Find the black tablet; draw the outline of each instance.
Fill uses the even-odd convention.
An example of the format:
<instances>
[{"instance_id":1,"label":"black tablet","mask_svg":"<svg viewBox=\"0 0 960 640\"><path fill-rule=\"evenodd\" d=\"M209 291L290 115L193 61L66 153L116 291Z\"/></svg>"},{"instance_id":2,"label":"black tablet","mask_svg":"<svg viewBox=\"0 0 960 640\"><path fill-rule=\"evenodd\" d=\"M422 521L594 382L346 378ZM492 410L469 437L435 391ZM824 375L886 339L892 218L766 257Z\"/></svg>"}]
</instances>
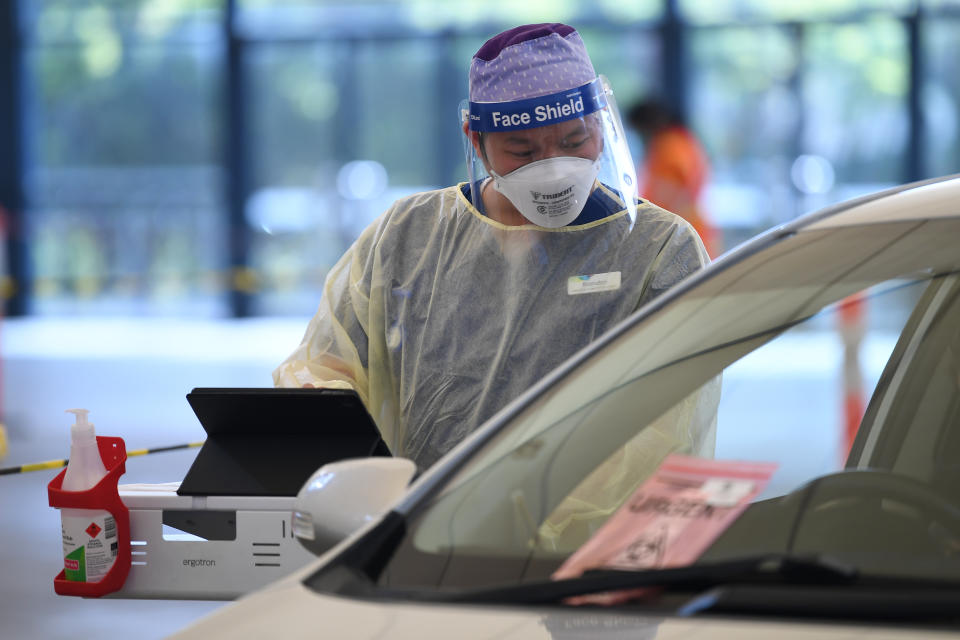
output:
<instances>
[{"instance_id":1,"label":"black tablet","mask_svg":"<svg viewBox=\"0 0 960 640\"><path fill-rule=\"evenodd\" d=\"M207 434L207 439L177 490L180 495L231 495L294 496L313 472L326 463L348 458L390 454L374 422L356 393L351 390L327 389L243 388L195 388L185 396Z\"/></svg>"}]
</instances>

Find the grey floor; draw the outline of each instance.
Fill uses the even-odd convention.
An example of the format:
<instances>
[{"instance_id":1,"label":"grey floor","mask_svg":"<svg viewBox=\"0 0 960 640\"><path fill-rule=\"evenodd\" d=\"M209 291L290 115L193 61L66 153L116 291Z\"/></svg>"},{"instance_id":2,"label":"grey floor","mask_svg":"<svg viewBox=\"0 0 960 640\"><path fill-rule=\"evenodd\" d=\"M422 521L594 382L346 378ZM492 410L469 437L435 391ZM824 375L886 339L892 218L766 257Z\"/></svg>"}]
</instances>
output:
<instances>
[{"instance_id":1,"label":"grey floor","mask_svg":"<svg viewBox=\"0 0 960 640\"><path fill-rule=\"evenodd\" d=\"M0 461L0 468L69 456L69 408L87 408L99 434L122 436L129 449L156 447L201 440L205 437L183 396L194 386L271 386L270 372L297 344L307 321L303 320L265 320L234 322L178 322L149 320L5 321L0 325L0 346L3 383L2 410L9 438L9 454ZM0 638L69 638L116 637L117 632L141 639L162 638L223 605L219 602L87 599L56 596L52 582L62 565L58 512L47 505L46 485L58 472L42 471L0 477ZM196 449L129 458L121 483L180 481L196 454Z\"/></svg>"}]
</instances>

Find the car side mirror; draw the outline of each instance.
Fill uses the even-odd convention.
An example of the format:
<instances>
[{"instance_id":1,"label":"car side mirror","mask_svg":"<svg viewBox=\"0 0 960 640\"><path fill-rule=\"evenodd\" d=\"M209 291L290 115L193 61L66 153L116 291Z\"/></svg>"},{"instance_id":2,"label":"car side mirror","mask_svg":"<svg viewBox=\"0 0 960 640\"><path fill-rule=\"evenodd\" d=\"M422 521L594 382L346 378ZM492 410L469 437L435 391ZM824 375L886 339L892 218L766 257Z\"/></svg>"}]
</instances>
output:
<instances>
[{"instance_id":1,"label":"car side mirror","mask_svg":"<svg viewBox=\"0 0 960 640\"><path fill-rule=\"evenodd\" d=\"M324 465L311 476L301 488L296 498L292 521L294 534L303 546L313 553L320 555L368 522L381 516L402 496L416 472L416 465L410 460L402 458L371 457L339 461Z\"/></svg>"}]
</instances>

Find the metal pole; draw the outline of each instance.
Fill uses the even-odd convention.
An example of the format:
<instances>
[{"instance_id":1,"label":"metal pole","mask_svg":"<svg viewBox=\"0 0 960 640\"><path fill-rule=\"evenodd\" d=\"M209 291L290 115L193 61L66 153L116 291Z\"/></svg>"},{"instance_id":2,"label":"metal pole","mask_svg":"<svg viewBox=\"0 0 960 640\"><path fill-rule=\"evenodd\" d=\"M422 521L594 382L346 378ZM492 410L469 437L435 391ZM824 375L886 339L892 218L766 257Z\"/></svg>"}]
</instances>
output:
<instances>
[{"instance_id":1,"label":"metal pole","mask_svg":"<svg viewBox=\"0 0 960 640\"><path fill-rule=\"evenodd\" d=\"M248 317L251 313L251 301L255 285L249 265L250 231L245 218L244 211L249 191L249 174L245 75L243 67L244 44L237 35L233 26L237 10L237 0L228 0L224 18L224 34L227 45L225 86L223 96L226 119L225 135L223 144L228 232L230 273L229 278L230 306L233 317Z\"/></svg>"},{"instance_id":2,"label":"metal pole","mask_svg":"<svg viewBox=\"0 0 960 640\"><path fill-rule=\"evenodd\" d=\"M434 130L436 164L434 168L435 184L442 185L454 184L463 172L463 157L458 144L450 144L452 139L459 143L463 134L459 131L457 108L460 100L466 96L465 87L461 88L462 78L454 59L456 36L452 30L446 30L434 39L437 57L436 82L435 88L438 108L437 118L438 126ZM451 131L455 131L455 137L447 134Z\"/></svg>"},{"instance_id":3,"label":"metal pole","mask_svg":"<svg viewBox=\"0 0 960 640\"><path fill-rule=\"evenodd\" d=\"M682 119L687 120L689 107L686 83L687 79L687 55L686 32L680 13L677 0L664 0L664 17L660 29L663 57L661 66L663 95L666 102Z\"/></svg>"},{"instance_id":4,"label":"metal pole","mask_svg":"<svg viewBox=\"0 0 960 640\"><path fill-rule=\"evenodd\" d=\"M910 182L928 178L925 159L926 151L926 132L924 115L922 105L922 94L925 69L925 62L923 53L922 8L918 5L913 14L904 18L904 23L908 38L909 64L908 110L910 133L905 162L905 181Z\"/></svg>"},{"instance_id":5,"label":"metal pole","mask_svg":"<svg viewBox=\"0 0 960 640\"><path fill-rule=\"evenodd\" d=\"M806 67L804 58L807 33L806 25L802 23L793 23L788 26L797 63L789 79L789 86L798 106L796 121L791 141L790 156L791 165L801 155L806 151L805 144L805 136L808 125L807 118L807 112L804 101L804 71ZM805 212L806 208L803 200L804 194L794 182L792 178L788 173L787 182L794 197L792 217L798 216Z\"/></svg>"},{"instance_id":6,"label":"metal pole","mask_svg":"<svg viewBox=\"0 0 960 640\"><path fill-rule=\"evenodd\" d=\"M22 131L24 82L23 67L23 40L19 22L18 1L0 3L0 142L0 192L0 241L5 241L6 277L0 283L0 301L7 316L25 315L28 311L30 282L23 212L25 203L24 188L24 151Z\"/></svg>"}]
</instances>

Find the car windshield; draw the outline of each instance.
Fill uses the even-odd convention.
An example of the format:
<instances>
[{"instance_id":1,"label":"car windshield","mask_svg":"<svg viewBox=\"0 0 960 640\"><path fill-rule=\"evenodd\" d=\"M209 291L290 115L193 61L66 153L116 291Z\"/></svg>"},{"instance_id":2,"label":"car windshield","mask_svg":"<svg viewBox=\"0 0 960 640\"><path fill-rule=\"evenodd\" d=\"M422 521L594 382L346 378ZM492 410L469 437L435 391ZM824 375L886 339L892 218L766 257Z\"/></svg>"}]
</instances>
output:
<instances>
[{"instance_id":1,"label":"car windshield","mask_svg":"<svg viewBox=\"0 0 960 640\"><path fill-rule=\"evenodd\" d=\"M877 575L960 579L960 325L959 220L943 219L803 230L731 263L651 312L643 313L532 401L465 461L442 489L410 511L405 532L377 577L380 587L443 590L521 583L546 579L610 517L670 453L715 459L772 462L778 466L764 492L701 557L701 561L767 553L823 552L848 560L865 572ZM877 469L877 480L858 484L843 480L855 469ZM790 498L819 478L823 489L819 497Z\"/></svg>"}]
</instances>

